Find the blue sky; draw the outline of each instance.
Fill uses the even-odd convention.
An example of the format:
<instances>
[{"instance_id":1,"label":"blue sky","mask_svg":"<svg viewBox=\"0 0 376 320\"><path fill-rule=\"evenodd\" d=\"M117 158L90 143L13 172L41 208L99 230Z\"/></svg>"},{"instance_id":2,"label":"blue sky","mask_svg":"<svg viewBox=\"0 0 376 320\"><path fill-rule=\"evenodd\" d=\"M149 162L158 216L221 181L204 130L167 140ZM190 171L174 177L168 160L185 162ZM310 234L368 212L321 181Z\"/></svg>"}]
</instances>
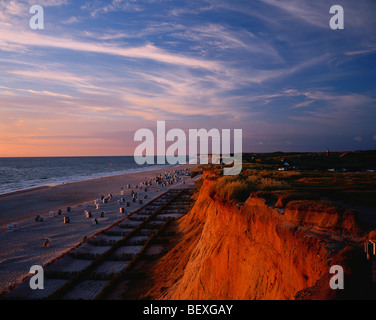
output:
<instances>
[{"instance_id":1,"label":"blue sky","mask_svg":"<svg viewBox=\"0 0 376 320\"><path fill-rule=\"evenodd\" d=\"M134 149L133 134L140 128L155 128L157 120L166 120L168 128L195 129L243 129L243 150L251 152L344 150L375 149L376 145L376 67L376 3L371 0L306 1L300 0L211 1L133 0L94 1L76 0L0 0L0 156L131 155ZM341 5L345 12L345 30L331 30L329 8L335 4ZM30 7L36 4L44 6L45 30L30 30Z\"/></svg>"}]
</instances>

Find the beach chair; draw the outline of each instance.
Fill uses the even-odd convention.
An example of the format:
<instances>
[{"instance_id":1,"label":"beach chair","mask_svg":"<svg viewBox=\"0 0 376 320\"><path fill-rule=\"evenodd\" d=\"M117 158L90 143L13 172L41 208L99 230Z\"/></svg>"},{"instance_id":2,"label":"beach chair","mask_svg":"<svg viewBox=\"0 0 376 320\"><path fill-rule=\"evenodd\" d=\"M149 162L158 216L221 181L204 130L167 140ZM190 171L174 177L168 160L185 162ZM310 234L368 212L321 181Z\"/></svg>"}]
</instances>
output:
<instances>
[{"instance_id":1,"label":"beach chair","mask_svg":"<svg viewBox=\"0 0 376 320\"><path fill-rule=\"evenodd\" d=\"M35 217L35 221L39 222L43 222L45 219L45 217L43 216L38 215Z\"/></svg>"},{"instance_id":2,"label":"beach chair","mask_svg":"<svg viewBox=\"0 0 376 320\"><path fill-rule=\"evenodd\" d=\"M12 222L14 223L8 224L8 232L12 232L19 229L20 228L18 223L16 222Z\"/></svg>"},{"instance_id":3,"label":"beach chair","mask_svg":"<svg viewBox=\"0 0 376 320\"><path fill-rule=\"evenodd\" d=\"M50 211L49 214L50 219L51 218L55 216L55 212L54 211Z\"/></svg>"},{"instance_id":4,"label":"beach chair","mask_svg":"<svg viewBox=\"0 0 376 320\"><path fill-rule=\"evenodd\" d=\"M367 255L367 260L369 260L373 258L376 254L376 243L374 241L370 240L364 244L365 246L365 251Z\"/></svg>"}]
</instances>

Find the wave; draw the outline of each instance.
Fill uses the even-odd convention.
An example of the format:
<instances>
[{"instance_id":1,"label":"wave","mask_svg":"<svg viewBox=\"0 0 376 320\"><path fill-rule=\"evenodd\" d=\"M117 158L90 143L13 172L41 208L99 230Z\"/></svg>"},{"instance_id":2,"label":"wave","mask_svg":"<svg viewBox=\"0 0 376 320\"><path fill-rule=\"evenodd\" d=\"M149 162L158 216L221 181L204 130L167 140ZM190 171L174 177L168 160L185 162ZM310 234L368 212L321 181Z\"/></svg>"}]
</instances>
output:
<instances>
[{"instance_id":1,"label":"wave","mask_svg":"<svg viewBox=\"0 0 376 320\"><path fill-rule=\"evenodd\" d=\"M0 195L3 195L15 192L29 190L42 187L52 187L65 184L84 181L95 179L122 175L127 174L156 170L165 168L170 169L174 167L178 167L180 165L172 165L166 164L164 165L155 165L144 167L133 168L117 171L96 173L92 174L82 175L76 175L67 177L51 178L43 178L32 180L23 180L19 182L12 183L0 185Z\"/></svg>"}]
</instances>

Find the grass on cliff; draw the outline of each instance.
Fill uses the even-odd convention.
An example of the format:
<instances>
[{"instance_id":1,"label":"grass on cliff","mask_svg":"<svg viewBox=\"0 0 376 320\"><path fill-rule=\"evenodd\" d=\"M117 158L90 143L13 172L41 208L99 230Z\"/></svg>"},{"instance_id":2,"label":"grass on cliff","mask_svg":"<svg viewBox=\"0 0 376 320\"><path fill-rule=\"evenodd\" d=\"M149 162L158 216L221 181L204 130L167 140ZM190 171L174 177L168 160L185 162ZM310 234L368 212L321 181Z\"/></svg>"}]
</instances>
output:
<instances>
[{"instance_id":1,"label":"grass on cliff","mask_svg":"<svg viewBox=\"0 0 376 320\"><path fill-rule=\"evenodd\" d=\"M243 176L226 176L217 180L217 182L211 186L209 193L210 197L215 198L222 201L236 203L242 203L246 201L252 192L263 191L267 191L284 190L289 188L289 186L286 182L264 177L252 176L245 177Z\"/></svg>"},{"instance_id":2,"label":"grass on cliff","mask_svg":"<svg viewBox=\"0 0 376 320\"><path fill-rule=\"evenodd\" d=\"M330 201L318 200L310 201L312 200L295 200L297 201L292 201L287 204L286 208L293 210L304 211L302 212L313 211L319 213L324 212L330 214L343 214L345 210L344 208L338 205L337 205Z\"/></svg>"}]
</instances>

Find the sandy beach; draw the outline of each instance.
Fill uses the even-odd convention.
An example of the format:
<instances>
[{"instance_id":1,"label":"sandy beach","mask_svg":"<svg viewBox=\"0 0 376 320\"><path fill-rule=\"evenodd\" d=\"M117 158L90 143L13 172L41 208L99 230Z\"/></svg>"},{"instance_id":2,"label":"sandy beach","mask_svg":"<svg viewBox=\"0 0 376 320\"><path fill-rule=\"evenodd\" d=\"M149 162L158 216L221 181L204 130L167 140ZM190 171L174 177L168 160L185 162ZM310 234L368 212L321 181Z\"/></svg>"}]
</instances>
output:
<instances>
[{"instance_id":1,"label":"sandy beach","mask_svg":"<svg viewBox=\"0 0 376 320\"><path fill-rule=\"evenodd\" d=\"M28 275L31 265L44 265L81 242L84 237L88 237L111 225L125 216L119 209L117 201L120 197L120 193L122 186L126 192L126 201L130 201L130 195L126 189L127 183L134 186L168 171L179 170L192 167L192 164L171 168L166 168L96 179L50 187L44 187L32 190L22 191L0 196L0 292L6 290L9 286L18 282ZM148 198L143 200L143 204L138 203L131 203L131 207L126 209L129 214L157 196L171 188L171 186L161 187L158 192L155 184L147 193ZM97 210L93 201L111 193L115 197L111 203L103 205ZM8 233L8 223L19 222L20 229ZM98 218L99 224L93 224L93 219L85 218L84 210L90 210L94 218ZM52 239L52 245L44 248L43 243L46 238ZM36 214L46 217L44 222L35 222ZM64 216L70 216L71 223L67 224L63 222ZM49 211L55 211L55 216L49 218ZM172 186L173 188L183 184L183 180ZM192 179L187 175L184 180L188 182ZM58 210L62 210L63 215L57 216ZM105 217L100 217L101 211L105 211ZM67 207L72 207L72 211L67 213Z\"/></svg>"}]
</instances>

